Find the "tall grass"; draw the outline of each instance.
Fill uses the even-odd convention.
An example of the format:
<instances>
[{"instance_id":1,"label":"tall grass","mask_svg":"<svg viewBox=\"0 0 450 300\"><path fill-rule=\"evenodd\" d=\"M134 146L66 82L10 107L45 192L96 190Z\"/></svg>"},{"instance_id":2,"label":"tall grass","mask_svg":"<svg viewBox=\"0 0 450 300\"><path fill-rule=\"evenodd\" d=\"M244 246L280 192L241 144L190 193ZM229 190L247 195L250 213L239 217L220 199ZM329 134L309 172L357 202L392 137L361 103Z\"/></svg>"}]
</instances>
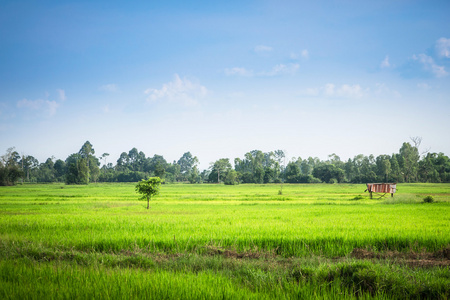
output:
<instances>
[{"instance_id":1,"label":"tall grass","mask_svg":"<svg viewBox=\"0 0 450 300\"><path fill-rule=\"evenodd\" d=\"M409 253L433 253L450 248L450 184L412 184L398 185L398 193L393 197L371 199L364 193L365 185L283 185L283 195L278 195L279 185L242 185L238 186L177 184L163 186L161 194L152 201L148 211L135 193L133 184L92 184L88 186L69 186L54 184L0 187L0 298L22 299L55 298L189 298L197 299L283 298L338 298L364 297L387 298L403 295L444 299L449 296L450 275L448 269L413 270L397 264L352 261L348 256L357 247L376 253L390 251ZM425 195L434 195L435 203L425 204L422 200ZM309 266L307 261L316 259L321 262Z\"/></svg>"}]
</instances>

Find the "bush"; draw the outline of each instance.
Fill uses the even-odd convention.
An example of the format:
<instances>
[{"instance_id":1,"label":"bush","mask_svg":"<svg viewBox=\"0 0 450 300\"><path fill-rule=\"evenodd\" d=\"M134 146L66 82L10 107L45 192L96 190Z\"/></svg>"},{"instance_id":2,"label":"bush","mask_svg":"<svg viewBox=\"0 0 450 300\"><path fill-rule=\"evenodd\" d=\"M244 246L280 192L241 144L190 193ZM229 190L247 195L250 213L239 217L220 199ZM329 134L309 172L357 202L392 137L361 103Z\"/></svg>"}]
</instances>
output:
<instances>
[{"instance_id":1,"label":"bush","mask_svg":"<svg viewBox=\"0 0 450 300\"><path fill-rule=\"evenodd\" d=\"M433 196L429 196L431 195L427 196L422 200L426 203L430 203L434 202L434 200Z\"/></svg>"}]
</instances>

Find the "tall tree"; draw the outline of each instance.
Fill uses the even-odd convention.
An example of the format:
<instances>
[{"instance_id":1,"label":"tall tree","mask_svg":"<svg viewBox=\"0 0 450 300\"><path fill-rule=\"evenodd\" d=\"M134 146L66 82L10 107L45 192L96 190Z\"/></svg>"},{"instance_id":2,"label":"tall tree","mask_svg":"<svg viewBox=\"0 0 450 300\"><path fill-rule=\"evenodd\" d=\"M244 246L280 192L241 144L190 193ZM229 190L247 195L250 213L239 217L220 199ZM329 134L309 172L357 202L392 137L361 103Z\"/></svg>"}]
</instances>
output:
<instances>
[{"instance_id":1,"label":"tall tree","mask_svg":"<svg viewBox=\"0 0 450 300\"><path fill-rule=\"evenodd\" d=\"M5 155L1 156L0 161L0 185L11 185L15 184L18 180L20 178L24 175L19 166L20 156L18 152L16 151L14 147L9 147Z\"/></svg>"},{"instance_id":2,"label":"tall tree","mask_svg":"<svg viewBox=\"0 0 450 300\"><path fill-rule=\"evenodd\" d=\"M222 158L211 164L210 169L211 167L211 172L209 175L209 181L212 182L216 182L218 183L225 178L228 171L232 169L232 167L230 163L228 158Z\"/></svg>"},{"instance_id":3,"label":"tall tree","mask_svg":"<svg viewBox=\"0 0 450 300\"><path fill-rule=\"evenodd\" d=\"M408 182L415 181L417 178L418 162L420 158L419 152L417 147L413 146L409 143L405 142L402 146L399 151L400 157L401 157L400 166L405 178L405 181Z\"/></svg>"},{"instance_id":4,"label":"tall tree","mask_svg":"<svg viewBox=\"0 0 450 300\"><path fill-rule=\"evenodd\" d=\"M31 172L32 172L39 167L39 162L37 159L30 155L22 155L22 158L20 162L18 163L20 164L25 175L27 179L27 181L30 181L30 176Z\"/></svg>"},{"instance_id":5,"label":"tall tree","mask_svg":"<svg viewBox=\"0 0 450 300\"><path fill-rule=\"evenodd\" d=\"M389 155L380 155L376 157L377 174L380 182L381 181L387 182L388 180L388 176L391 171L391 164L390 159L391 159Z\"/></svg>"},{"instance_id":6,"label":"tall tree","mask_svg":"<svg viewBox=\"0 0 450 300\"><path fill-rule=\"evenodd\" d=\"M178 161L177 163L180 167L180 174L182 178L183 181L188 180L190 174L194 167L197 166L198 162L199 162L197 157L192 155L189 151L183 154L183 155Z\"/></svg>"}]
</instances>

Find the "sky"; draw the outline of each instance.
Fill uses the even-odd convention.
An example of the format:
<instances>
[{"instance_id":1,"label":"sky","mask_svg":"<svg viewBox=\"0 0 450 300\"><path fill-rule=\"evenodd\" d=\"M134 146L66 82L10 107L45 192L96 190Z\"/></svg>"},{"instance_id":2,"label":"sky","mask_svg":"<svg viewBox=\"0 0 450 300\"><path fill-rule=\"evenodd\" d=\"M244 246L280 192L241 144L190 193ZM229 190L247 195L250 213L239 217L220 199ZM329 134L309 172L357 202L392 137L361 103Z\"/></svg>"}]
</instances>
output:
<instances>
[{"instance_id":1,"label":"sky","mask_svg":"<svg viewBox=\"0 0 450 300\"><path fill-rule=\"evenodd\" d=\"M41 163L50 157L65 160L70 154L78 152L85 141L90 141L97 156L109 153L108 162L115 164L120 154L135 147L149 156L162 155L171 163L188 151L199 158L201 170L220 158L243 158L246 153L255 149L267 152L280 149L286 151L288 159L314 157L326 160L333 152L345 160L359 154L374 155L398 153L402 144L418 136L422 138L421 152L428 151L450 155L450 1L284 1L44 1L17 1L1 0L0 5L0 154L12 146L21 154L35 156Z\"/></svg>"}]
</instances>

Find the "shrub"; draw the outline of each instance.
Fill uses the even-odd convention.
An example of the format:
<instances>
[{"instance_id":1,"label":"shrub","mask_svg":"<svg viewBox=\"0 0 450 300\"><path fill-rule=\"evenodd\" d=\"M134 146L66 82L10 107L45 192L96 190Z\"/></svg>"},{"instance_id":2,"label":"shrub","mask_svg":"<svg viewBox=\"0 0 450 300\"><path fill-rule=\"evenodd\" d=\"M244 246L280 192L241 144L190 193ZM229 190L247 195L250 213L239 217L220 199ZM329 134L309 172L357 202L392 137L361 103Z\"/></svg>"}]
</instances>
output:
<instances>
[{"instance_id":1,"label":"shrub","mask_svg":"<svg viewBox=\"0 0 450 300\"><path fill-rule=\"evenodd\" d=\"M328 183L333 184L334 184L338 183L337 179L333 178L331 178Z\"/></svg>"},{"instance_id":2,"label":"shrub","mask_svg":"<svg viewBox=\"0 0 450 300\"><path fill-rule=\"evenodd\" d=\"M431 195L427 196L422 200L426 203L430 203L434 202L434 200L433 196L429 196Z\"/></svg>"}]
</instances>

